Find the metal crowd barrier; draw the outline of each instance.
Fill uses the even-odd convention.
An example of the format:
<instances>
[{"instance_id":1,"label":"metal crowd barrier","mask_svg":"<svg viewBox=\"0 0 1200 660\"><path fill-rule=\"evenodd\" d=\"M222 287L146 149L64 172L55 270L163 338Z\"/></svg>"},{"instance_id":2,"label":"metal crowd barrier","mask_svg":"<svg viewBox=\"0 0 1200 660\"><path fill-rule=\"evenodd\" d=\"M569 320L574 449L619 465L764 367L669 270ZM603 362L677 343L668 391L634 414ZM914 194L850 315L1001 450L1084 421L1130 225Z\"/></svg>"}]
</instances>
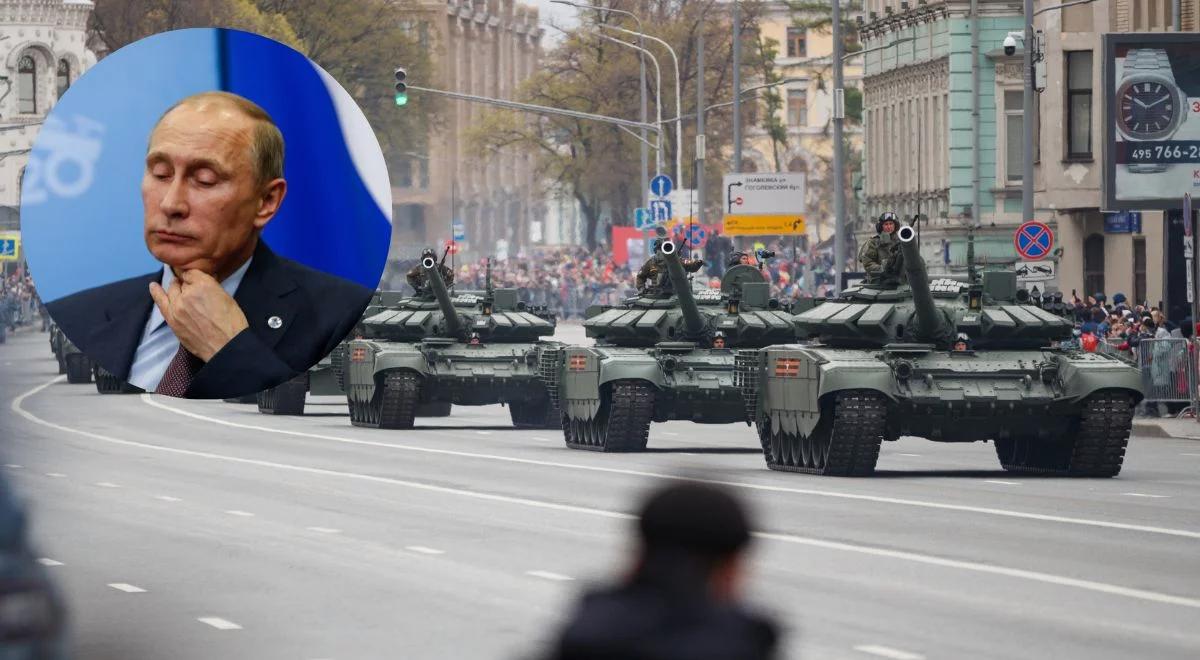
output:
<instances>
[{"instance_id":1,"label":"metal crowd barrier","mask_svg":"<svg viewBox=\"0 0 1200 660\"><path fill-rule=\"evenodd\" d=\"M1196 388L1196 357L1189 338L1166 338L1164 339L1142 339L1137 346L1137 364L1141 371L1146 403L1166 403L1191 402Z\"/></svg>"},{"instance_id":2,"label":"metal crowd barrier","mask_svg":"<svg viewBox=\"0 0 1200 660\"><path fill-rule=\"evenodd\" d=\"M1138 366L1136 354L1128 350L1122 350L1102 339L1098 342L1097 347L1095 352L1105 354L1117 358L1134 366Z\"/></svg>"}]
</instances>

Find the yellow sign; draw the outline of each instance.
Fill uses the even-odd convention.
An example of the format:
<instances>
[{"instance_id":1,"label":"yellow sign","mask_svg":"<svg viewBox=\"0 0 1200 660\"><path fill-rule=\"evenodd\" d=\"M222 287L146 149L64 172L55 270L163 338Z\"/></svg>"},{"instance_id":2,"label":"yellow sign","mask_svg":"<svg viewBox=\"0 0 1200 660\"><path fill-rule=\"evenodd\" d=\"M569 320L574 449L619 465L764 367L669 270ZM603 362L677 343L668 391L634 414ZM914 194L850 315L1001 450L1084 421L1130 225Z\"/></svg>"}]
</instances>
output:
<instances>
[{"instance_id":1,"label":"yellow sign","mask_svg":"<svg viewBox=\"0 0 1200 660\"><path fill-rule=\"evenodd\" d=\"M0 232L0 262L9 261L17 261L20 257L20 236L19 232Z\"/></svg>"},{"instance_id":2,"label":"yellow sign","mask_svg":"<svg viewBox=\"0 0 1200 660\"><path fill-rule=\"evenodd\" d=\"M802 235L806 233L806 228L804 216L796 213L786 215L725 215L723 233L727 235Z\"/></svg>"}]
</instances>

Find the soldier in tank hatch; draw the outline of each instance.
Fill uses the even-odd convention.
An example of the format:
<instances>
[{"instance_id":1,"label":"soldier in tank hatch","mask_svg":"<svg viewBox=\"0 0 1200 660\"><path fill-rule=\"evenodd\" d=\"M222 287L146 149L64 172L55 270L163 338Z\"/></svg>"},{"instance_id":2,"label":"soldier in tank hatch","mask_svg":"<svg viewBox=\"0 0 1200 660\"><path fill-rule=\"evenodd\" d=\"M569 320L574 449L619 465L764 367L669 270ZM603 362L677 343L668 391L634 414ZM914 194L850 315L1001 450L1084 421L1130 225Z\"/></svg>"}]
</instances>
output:
<instances>
[{"instance_id":1,"label":"soldier in tank hatch","mask_svg":"<svg viewBox=\"0 0 1200 660\"><path fill-rule=\"evenodd\" d=\"M900 226L898 216L893 212L889 211L881 214L876 223L876 233L863 247L859 256L860 265L867 274L866 284L895 285L899 283L903 272L903 257L900 250L899 242L895 235Z\"/></svg>"}]
</instances>

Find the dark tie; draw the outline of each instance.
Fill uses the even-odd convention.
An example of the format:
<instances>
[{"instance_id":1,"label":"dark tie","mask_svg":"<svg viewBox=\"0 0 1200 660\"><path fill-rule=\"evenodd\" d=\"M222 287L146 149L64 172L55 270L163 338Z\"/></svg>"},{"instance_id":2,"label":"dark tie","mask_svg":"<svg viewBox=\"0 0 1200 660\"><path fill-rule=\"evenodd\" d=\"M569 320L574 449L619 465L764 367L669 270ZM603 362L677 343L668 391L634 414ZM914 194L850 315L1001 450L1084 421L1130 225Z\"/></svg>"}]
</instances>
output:
<instances>
[{"instance_id":1,"label":"dark tie","mask_svg":"<svg viewBox=\"0 0 1200 660\"><path fill-rule=\"evenodd\" d=\"M181 345L165 371L163 376L155 391L160 394L177 397L184 397L194 377L205 364L201 359L193 355Z\"/></svg>"}]
</instances>

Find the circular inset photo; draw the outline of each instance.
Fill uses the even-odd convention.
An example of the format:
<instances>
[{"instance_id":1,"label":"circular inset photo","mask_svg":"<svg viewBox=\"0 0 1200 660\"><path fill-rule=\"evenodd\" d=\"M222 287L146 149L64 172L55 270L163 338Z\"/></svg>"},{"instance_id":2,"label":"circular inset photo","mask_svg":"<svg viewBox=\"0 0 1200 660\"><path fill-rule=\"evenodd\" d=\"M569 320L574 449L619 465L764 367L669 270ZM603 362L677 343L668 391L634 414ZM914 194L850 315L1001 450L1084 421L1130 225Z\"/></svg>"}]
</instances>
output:
<instances>
[{"instance_id":1,"label":"circular inset photo","mask_svg":"<svg viewBox=\"0 0 1200 660\"><path fill-rule=\"evenodd\" d=\"M135 42L104 58L70 87L46 119L23 174L21 214L27 260L50 316L69 340L110 375L144 391L193 398L230 398L256 393L297 376L328 354L356 325L383 273L391 235L390 186L381 148L360 108L335 80L302 53L266 37L231 29L203 28L167 32Z\"/></svg>"}]
</instances>

